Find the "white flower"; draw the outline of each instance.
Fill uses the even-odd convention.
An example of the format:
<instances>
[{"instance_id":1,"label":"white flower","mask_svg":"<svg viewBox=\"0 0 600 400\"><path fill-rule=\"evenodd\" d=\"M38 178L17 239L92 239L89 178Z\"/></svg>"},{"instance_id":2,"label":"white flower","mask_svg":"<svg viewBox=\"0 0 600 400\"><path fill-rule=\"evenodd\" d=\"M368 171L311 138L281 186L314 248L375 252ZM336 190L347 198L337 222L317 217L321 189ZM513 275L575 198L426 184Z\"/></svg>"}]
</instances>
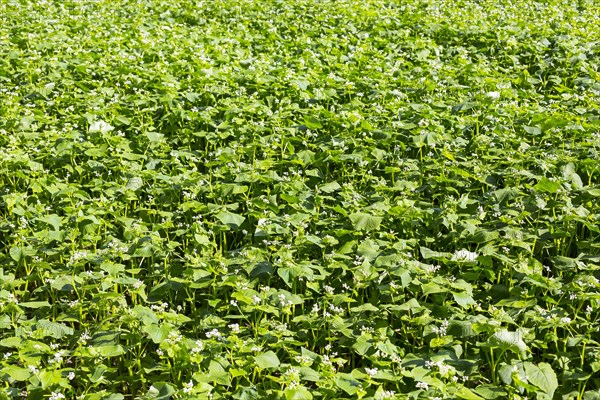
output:
<instances>
[{"instance_id":1,"label":"white flower","mask_svg":"<svg viewBox=\"0 0 600 400\"><path fill-rule=\"evenodd\" d=\"M240 331L240 329L239 324L235 323L236 324L229 324L228 326L232 331L234 333L239 333Z\"/></svg>"},{"instance_id":2,"label":"white flower","mask_svg":"<svg viewBox=\"0 0 600 400\"><path fill-rule=\"evenodd\" d=\"M425 270L430 273L434 273L438 271L441 267L440 265L427 265L426 267L425 265Z\"/></svg>"},{"instance_id":3,"label":"white flower","mask_svg":"<svg viewBox=\"0 0 600 400\"><path fill-rule=\"evenodd\" d=\"M54 400L65 399L65 397L62 393L52 392L50 397L49 400Z\"/></svg>"},{"instance_id":4,"label":"white flower","mask_svg":"<svg viewBox=\"0 0 600 400\"><path fill-rule=\"evenodd\" d=\"M433 332L440 336L445 336L447 331L448 325L449 327L449 322L446 320L444 320L440 326L441 327L433 327Z\"/></svg>"},{"instance_id":5,"label":"white flower","mask_svg":"<svg viewBox=\"0 0 600 400\"><path fill-rule=\"evenodd\" d=\"M73 380L75 377L76 376L74 372L70 372L67 377L69 380Z\"/></svg>"},{"instance_id":6,"label":"white flower","mask_svg":"<svg viewBox=\"0 0 600 400\"><path fill-rule=\"evenodd\" d=\"M423 382L419 382L416 384L416 388L421 389L427 390L429 387L427 383Z\"/></svg>"},{"instance_id":7,"label":"white flower","mask_svg":"<svg viewBox=\"0 0 600 400\"><path fill-rule=\"evenodd\" d=\"M365 368L365 372L372 378L377 374L378 370L377 368Z\"/></svg>"},{"instance_id":8,"label":"white flower","mask_svg":"<svg viewBox=\"0 0 600 400\"><path fill-rule=\"evenodd\" d=\"M61 363L63 360L63 351L60 351L56 352L51 360L48 361L51 363Z\"/></svg>"},{"instance_id":9,"label":"white flower","mask_svg":"<svg viewBox=\"0 0 600 400\"><path fill-rule=\"evenodd\" d=\"M91 337L88 331L86 331L80 335L79 342L83 344L84 344L88 341L87 340L91 339Z\"/></svg>"},{"instance_id":10,"label":"white flower","mask_svg":"<svg viewBox=\"0 0 600 400\"><path fill-rule=\"evenodd\" d=\"M179 342L183 339L182 335L181 335L176 331L171 331L170 333L169 331L168 337L165 339L167 343L171 344L171 345L175 344Z\"/></svg>"},{"instance_id":11,"label":"white flower","mask_svg":"<svg viewBox=\"0 0 600 400\"><path fill-rule=\"evenodd\" d=\"M458 251L452 256L452 261L467 262L474 262L478 256L479 255L475 252L471 252L465 249L462 249Z\"/></svg>"},{"instance_id":12,"label":"white flower","mask_svg":"<svg viewBox=\"0 0 600 400\"><path fill-rule=\"evenodd\" d=\"M492 99L496 99L500 98L500 93L495 91L494 91L486 93L486 96Z\"/></svg>"},{"instance_id":13,"label":"white flower","mask_svg":"<svg viewBox=\"0 0 600 400\"><path fill-rule=\"evenodd\" d=\"M380 400L389 399L393 398L395 393L394 391L384 391L376 393L375 398L376 400Z\"/></svg>"},{"instance_id":14,"label":"white flower","mask_svg":"<svg viewBox=\"0 0 600 400\"><path fill-rule=\"evenodd\" d=\"M211 338L214 337L218 338L221 337L221 334L218 329L214 329L206 333L207 338Z\"/></svg>"},{"instance_id":15,"label":"white flower","mask_svg":"<svg viewBox=\"0 0 600 400\"><path fill-rule=\"evenodd\" d=\"M192 348L191 350L191 354L194 355L200 353L203 349L203 345L201 341L196 341L196 347Z\"/></svg>"},{"instance_id":16,"label":"white flower","mask_svg":"<svg viewBox=\"0 0 600 400\"><path fill-rule=\"evenodd\" d=\"M571 318L567 317L562 317L560 321L565 324L568 324L572 322Z\"/></svg>"},{"instance_id":17,"label":"white flower","mask_svg":"<svg viewBox=\"0 0 600 400\"><path fill-rule=\"evenodd\" d=\"M194 385L192 380L191 379L188 383L184 383L184 387L183 392L186 393L190 393L192 390Z\"/></svg>"}]
</instances>

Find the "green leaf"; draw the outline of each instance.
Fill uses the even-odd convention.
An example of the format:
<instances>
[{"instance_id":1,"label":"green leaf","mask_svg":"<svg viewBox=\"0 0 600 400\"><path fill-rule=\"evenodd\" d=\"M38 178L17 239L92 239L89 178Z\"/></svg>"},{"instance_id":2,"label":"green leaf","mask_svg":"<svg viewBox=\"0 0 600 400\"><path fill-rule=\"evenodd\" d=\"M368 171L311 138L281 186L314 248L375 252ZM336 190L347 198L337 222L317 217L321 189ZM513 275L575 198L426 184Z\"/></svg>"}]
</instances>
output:
<instances>
[{"instance_id":1,"label":"green leaf","mask_svg":"<svg viewBox=\"0 0 600 400\"><path fill-rule=\"evenodd\" d=\"M463 293L453 293L453 296L455 300L461 307L466 308L467 308L472 305L476 305L477 304L470 294L462 292Z\"/></svg>"},{"instance_id":2,"label":"green leaf","mask_svg":"<svg viewBox=\"0 0 600 400\"><path fill-rule=\"evenodd\" d=\"M308 80L304 79L296 79L291 82L295 84L296 84L300 89L305 90L307 89L310 84L310 83Z\"/></svg>"},{"instance_id":3,"label":"green leaf","mask_svg":"<svg viewBox=\"0 0 600 400\"><path fill-rule=\"evenodd\" d=\"M322 128L322 126L319 120L311 116L308 116L304 118L304 120L305 124L308 129L317 129Z\"/></svg>"},{"instance_id":4,"label":"green leaf","mask_svg":"<svg viewBox=\"0 0 600 400\"><path fill-rule=\"evenodd\" d=\"M47 223L53 227L55 231L59 231L62 219L61 217L56 214L49 214L38 219L41 221Z\"/></svg>"},{"instance_id":5,"label":"green leaf","mask_svg":"<svg viewBox=\"0 0 600 400\"><path fill-rule=\"evenodd\" d=\"M312 394L310 393L306 387L297 385L292 388L285 388L284 392L286 400L312 400L313 398Z\"/></svg>"},{"instance_id":6,"label":"green leaf","mask_svg":"<svg viewBox=\"0 0 600 400\"><path fill-rule=\"evenodd\" d=\"M39 320L36 324L36 329L35 333L39 334L43 337L49 336L56 339L60 339L65 336L73 335L74 329L66 325L46 320Z\"/></svg>"},{"instance_id":7,"label":"green leaf","mask_svg":"<svg viewBox=\"0 0 600 400\"><path fill-rule=\"evenodd\" d=\"M428 295L438 293L443 293L448 291L448 289L434 282L428 282L422 285L421 286L421 290L423 291L423 295Z\"/></svg>"},{"instance_id":8,"label":"green leaf","mask_svg":"<svg viewBox=\"0 0 600 400\"><path fill-rule=\"evenodd\" d=\"M124 348L120 345L104 345L102 346L96 346L91 348L91 352L96 352L99 356L107 358L119 356L125 353Z\"/></svg>"},{"instance_id":9,"label":"green leaf","mask_svg":"<svg viewBox=\"0 0 600 400\"><path fill-rule=\"evenodd\" d=\"M320 190L326 193L331 193L340 190L342 187L335 181L328 183L321 186L320 185Z\"/></svg>"},{"instance_id":10,"label":"green leaf","mask_svg":"<svg viewBox=\"0 0 600 400\"><path fill-rule=\"evenodd\" d=\"M503 350L509 350L515 353L519 354L527 351L528 347L523 340L521 331L510 331L503 329L493 334L488 341L488 345L493 348L499 348Z\"/></svg>"},{"instance_id":11,"label":"green leaf","mask_svg":"<svg viewBox=\"0 0 600 400\"><path fill-rule=\"evenodd\" d=\"M349 310L354 313L374 312L379 312L379 308L378 308L370 303L365 303L361 305L356 307L353 307Z\"/></svg>"},{"instance_id":12,"label":"green leaf","mask_svg":"<svg viewBox=\"0 0 600 400\"><path fill-rule=\"evenodd\" d=\"M172 386L167 383L163 382L154 382L145 395L142 399L167 400L171 399L172 395L176 393L176 390Z\"/></svg>"},{"instance_id":13,"label":"green leaf","mask_svg":"<svg viewBox=\"0 0 600 400\"><path fill-rule=\"evenodd\" d=\"M421 255L425 260L430 259L440 260L449 259L452 257L450 253L442 252L435 251L423 246L420 246L419 250L420 250Z\"/></svg>"},{"instance_id":14,"label":"green leaf","mask_svg":"<svg viewBox=\"0 0 600 400\"><path fill-rule=\"evenodd\" d=\"M306 366L300 366L302 367L298 367L299 373L302 380L314 382L318 382L322 380L321 376L318 372L311 368Z\"/></svg>"},{"instance_id":15,"label":"green leaf","mask_svg":"<svg viewBox=\"0 0 600 400\"><path fill-rule=\"evenodd\" d=\"M209 381L215 383L219 385L229 385L231 380L229 374L221 364L215 360L211 360L209 364Z\"/></svg>"},{"instance_id":16,"label":"green leaf","mask_svg":"<svg viewBox=\"0 0 600 400\"><path fill-rule=\"evenodd\" d=\"M449 323L448 334L460 338L466 338L471 337L477 335L473 328L472 323L468 321L458 321L454 320Z\"/></svg>"},{"instance_id":17,"label":"green leaf","mask_svg":"<svg viewBox=\"0 0 600 400\"><path fill-rule=\"evenodd\" d=\"M18 304L22 307L29 308L30 308L37 309L35 308L47 307L51 307L51 304L47 301L31 301L29 302L22 302Z\"/></svg>"},{"instance_id":18,"label":"green leaf","mask_svg":"<svg viewBox=\"0 0 600 400\"><path fill-rule=\"evenodd\" d=\"M496 198L499 204L502 204L511 199L515 198L519 193L518 189L512 188L502 188L504 189L499 189L495 191L494 190L494 195Z\"/></svg>"},{"instance_id":19,"label":"green leaf","mask_svg":"<svg viewBox=\"0 0 600 400\"><path fill-rule=\"evenodd\" d=\"M161 134L155 131L149 131L145 133L145 135L151 143L157 143L161 142L164 136L164 135Z\"/></svg>"},{"instance_id":20,"label":"green leaf","mask_svg":"<svg viewBox=\"0 0 600 400\"><path fill-rule=\"evenodd\" d=\"M277 355L272 351L268 351L266 352L254 357L256 363L259 367L264 369L271 368L275 368L280 365L280 361Z\"/></svg>"},{"instance_id":21,"label":"green leaf","mask_svg":"<svg viewBox=\"0 0 600 400\"><path fill-rule=\"evenodd\" d=\"M0 314L0 330L5 330L10 328L12 323L12 322L11 318L7 315L6 314L2 314L1 316ZM0 346L2 345L2 341L0 341Z\"/></svg>"},{"instance_id":22,"label":"green leaf","mask_svg":"<svg viewBox=\"0 0 600 400\"><path fill-rule=\"evenodd\" d=\"M396 309L406 311L417 312L419 311L423 308L415 298L411 298L411 299L404 303L400 305L396 306Z\"/></svg>"},{"instance_id":23,"label":"green leaf","mask_svg":"<svg viewBox=\"0 0 600 400\"><path fill-rule=\"evenodd\" d=\"M143 181L141 178L137 177L133 177L128 180L128 181L125 187L125 189L136 191L143 187Z\"/></svg>"},{"instance_id":24,"label":"green leaf","mask_svg":"<svg viewBox=\"0 0 600 400\"><path fill-rule=\"evenodd\" d=\"M458 398L466 400L483 400L484 398L478 395L469 389L463 386L458 390L455 393Z\"/></svg>"},{"instance_id":25,"label":"green leaf","mask_svg":"<svg viewBox=\"0 0 600 400\"><path fill-rule=\"evenodd\" d=\"M561 187L560 183L549 179L544 177L534 186L535 189L540 192L553 193L557 193L558 189Z\"/></svg>"},{"instance_id":26,"label":"green leaf","mask_svg":"<svg viewBox=\"0 0 600 400\"><path fill-rule=\"evenodd\" d=\"M172 328L172 326L168 324L156 325L158 324L148 324L150 325L145 325L142 329L154 343L159 344L167 338Z\"/></svg>"},{"instance_id":27,"label":"green leaf","mask_svg":"<svg viewBox=\"0 0 600 400\"><path fill-rule=\"evenodd\" d=\"M494 240L498 238L500 236L499 235L498 231L492 231L485 229L477 229L471 238L471 241L475 243L480 244L486 243Z\"/></svg>"},{"instance_id":28,"label":"green leaf","mask_svg":"<svg viewBox=\"0 0 600 400\"><path fill-rule=\"evenodd\" d=\"M39 379L43 389L47 389L49 387L59 384L63 378L60 370L42 370L39 374Z\"/></svg>"},{"instance_id":29,"label":"green leaf","mask_svg":"<svg viewBox=\"0 0 600 400\"><path fill-rule=\"evenodd\" d=\"M107 395L102 397L101 399L104 400L122 400L125 398L124 395L115 393L111 393Z\"/></svg>"},{"instance_id":30,"label":"green leaf","mask_svg":"<svg viewBox=\"0 0 600 400\"><path fill-rule=\"evenodd\" d=\"M361 383L354 378L351 374L343 373L338 373L335 379L336 386L341 389L349 395L352 395L362 388Z\"/></svg>"},{"instance_id":31,"label":"green leaf","mask_svg":"<svg viewBox=\"0 0 600 400\"><path fill-rule=\"evenodd\" d=\"M11 247L9 251L10 256L14 261L19 262L20 262L24 255L23 247L17 246L13 247Z\"/></svg>"},{"instance_id":32,"label":"green leaf","mask_svg":"<svg viewBox=\"0 0 600 400\"><path fill-rule=\"evenodd\" d=\"M364 356L371 348L373 344L373 340L365 335L360 335L356 340L352 347L359 355Z\"/></svg>"},{"instance_id":33,"label":"green leaf","mask_svg":"<svg viewBox=\"0 0 600 400\"><path fill-rule=\"evenodd\" d=\"M245 220L245 217L238 214L232 213L228 211L222 211L215 216L224 224L228 226L231 230L238 230Z\"/></svg>"},{"instance_id":34,"label":"green leaf","mask_svg":"<svg viewBox=\"0 0 600 400\"><path fill-rule=\"evenodd\" d=\"M103 378L104 374L107 370L106 366L102 364L99 364L94 370L94 371L91 376L90 379L91 382L96 383L100 382Z\"/></svg>"},{"instance_id":35,"label":"green leaf","mask_svg":"<svg viewBox=\"0 0 600 400\"><path fill-rule=\"evenodd\" d=\"M524 130L528 133L536 136L541 134L541 128L536 126L535 127L529 126L524 126Z\"/></svg>"},{"instance_id":36,"label":"green leaf","mask_svg":"<svg viewBox=\"0 0 600 400\"><path fill-rule=\"evenodd\" d=\"M351 221L355 230L373 231L379 229L381 223L383 218L364 213L355 213L348 215Z\"/></svg>"},{"instance_id":37,"label":"green leaf","mask_svg":"<svg viewBox=\"0 0 600 400\"><path fill-rule=\"evenodd\" d=\"M551 399L558 386L557 376L549 363L539 363L537 366L530 362L526 362L523 364L527 376L527 380L532 384L536 386L546 393Z\"/></svg>"},{"instance_id":38,"label":"green leaf","mask_svg":"<svg viewBox=\"0 0 600 400\"><path fill-rule=\"evenodd\" d=\"M472 390L479 395L487 400L494 400L500 398L504 398L508 394L501 388L496 386L488 385L480 385L476 388Z\"/></svg>"},{"instance_id":39,"label":"green leaf","mask_svg":"<svg viewBox=\"0 0 600 400\"><path fill-rule=\"evenodd\" d=\"M9 375L13 380L18 381L24 381L28 380L31 375L30 369L26 368L22 368L14 365L10 365L5 367L0 370L0 375L5 374Z\"/></svg>"}]
</instances>

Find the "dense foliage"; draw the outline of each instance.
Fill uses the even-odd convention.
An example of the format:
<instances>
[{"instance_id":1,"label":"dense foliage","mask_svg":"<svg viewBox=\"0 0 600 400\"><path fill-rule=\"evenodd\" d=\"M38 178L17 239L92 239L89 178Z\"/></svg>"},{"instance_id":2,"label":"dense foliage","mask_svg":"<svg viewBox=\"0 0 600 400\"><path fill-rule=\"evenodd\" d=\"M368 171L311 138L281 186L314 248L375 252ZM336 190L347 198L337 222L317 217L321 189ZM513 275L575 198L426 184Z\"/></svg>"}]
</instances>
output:
<instances>
[{"instance_id":1,"label":"dense foliage","mask_svg":"<svg viewBox=\"0 0 600 400\"><path fill-rule=\"evenodd\" d=\"M0 398L59 399L378 399L432 398L479 399L600 399L600 109L600 6L596 1L462 0L293 0L0 1Z\"/></svg>"}]
</instances>

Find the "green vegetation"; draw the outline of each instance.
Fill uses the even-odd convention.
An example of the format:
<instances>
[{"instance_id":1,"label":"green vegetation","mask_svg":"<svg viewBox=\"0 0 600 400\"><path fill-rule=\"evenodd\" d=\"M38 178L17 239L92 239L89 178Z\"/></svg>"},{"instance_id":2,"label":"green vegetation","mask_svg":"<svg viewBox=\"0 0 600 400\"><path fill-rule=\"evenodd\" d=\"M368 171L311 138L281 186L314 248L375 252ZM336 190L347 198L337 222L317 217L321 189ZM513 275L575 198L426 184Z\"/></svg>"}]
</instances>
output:
<instances>
[{"instance_id":1,"label":"green vegetation","mask_svg":"<svg viewBox=\"0 0 600 400\"><path fill-rule=\"evenodd\" d=\"M600 74L600 4L594 1L464 0L290 0L36 1L0 0L0 387L0 399L323 399L600 399Z\"/></svg>"}]
</instances>

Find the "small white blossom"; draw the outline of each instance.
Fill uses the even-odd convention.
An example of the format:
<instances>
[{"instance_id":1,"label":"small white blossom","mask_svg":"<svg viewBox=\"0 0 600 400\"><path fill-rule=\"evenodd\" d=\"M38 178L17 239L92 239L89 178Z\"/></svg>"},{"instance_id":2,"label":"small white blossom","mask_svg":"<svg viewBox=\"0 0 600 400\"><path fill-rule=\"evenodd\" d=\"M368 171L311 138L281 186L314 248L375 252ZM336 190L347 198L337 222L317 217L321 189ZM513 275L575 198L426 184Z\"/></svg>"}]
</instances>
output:
<instances>
[{"instance_id":1,"label":"small white blossom","mask_svg":"<svg viewBox=\"0 0 600 400\"><path fill-rule=\"evenodd\" d=\"M451 257L453 261L464 262L474 262L478 256L479 255L475 252L471 252L465 249L461 249L454 253L455 254Z\"/></svg>"},{"instance_id":2,"label":"small white blossom","mask_svg":"<svg viewBox=\"0 0 600 400\"><path fill-rule=\"evenodd\" d=\"M218 329L214 329L206 333L207 338L213 338L211 337L219 338L222 336Z\"/></svg>"},{"instance_id":3,"label":"small white blossom","mask_svg":"<svg viewBox=\"0 0 600 400\"><path fill-rule=\"evenodd\" d=\"M196 354L200 352L204 349L204 345L202 341L201 340L197 340L195 343L196 346L195 347L191 349L191 353L194 354Z\"/></svg>"},{"instance_id":4,"label":"small white blossom","mask_svg":"<svg viewBox=\"0 0 600 400\"><path fill-rule=\"evenodd\" d=\"M391 391L384 391L376 393L375 398L377 400L393 399L395 392L390 390Z\"/></svg>"},{"instance_id":5,"label":"small white blossom","mask_svg":"<svg viewBox=\"0 0 600 400\"><path fill-rule=\"evenodd\" d=\"M183 393L191 393L192 389L193 389L194 385L192 380L191 379L188 383L184 383Z\"/></svg>"},{"instance_id":6,"label":"small white blossom","mask_svg":"<svg viewBox=\"0 0 600 400\"><path fill-rule=\"evenodd\" d=\"M79 341L81 344L86 344L89 339L91 339L91 337L88 331L84 331L80 336Z\"/></svg>"}]
</instances>

